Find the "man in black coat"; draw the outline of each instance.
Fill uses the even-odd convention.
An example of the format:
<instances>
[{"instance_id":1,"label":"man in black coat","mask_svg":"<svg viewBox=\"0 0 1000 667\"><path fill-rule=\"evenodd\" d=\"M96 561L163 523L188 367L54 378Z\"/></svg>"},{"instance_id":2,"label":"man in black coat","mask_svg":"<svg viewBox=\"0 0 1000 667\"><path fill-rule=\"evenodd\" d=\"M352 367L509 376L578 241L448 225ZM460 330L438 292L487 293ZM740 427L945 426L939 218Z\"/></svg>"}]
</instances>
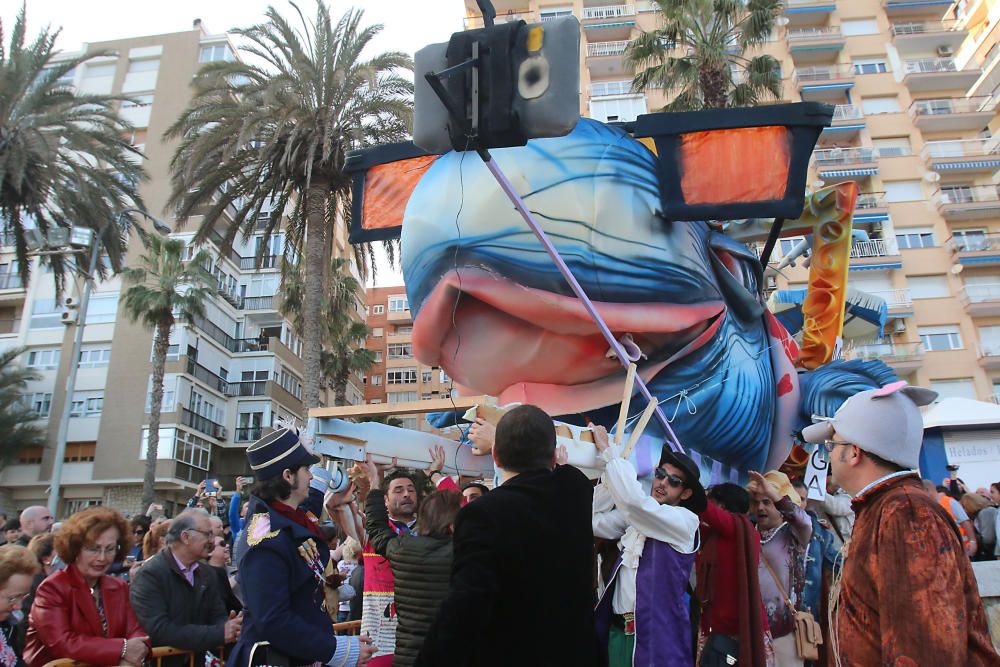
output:
<instances>
[{"instance_id":1,"label":"man in black coat","mask_svg":"<svg viewBox=\"0 0 1000 667\"><path fill-rule=\"evenodd\" d=\"M130 600L136 616L149 635L153 646L168 646L202 652L207 650L217 652L223 645L235 643L241 629L242 615L227 613L216 576L209 565L199 562L210 553L214 542L209 515L203 510L185 510L173 520L166 537L167 547L142 565L130 585ZM163 664L187 664L189 658L181 656L174 659L165 659ZM204 664L204 658L196 658L195 664Z\"/></svg>"},{"instance_id":2,"label":"man in black coat","mask_svg":"<svg viewBox=\"0 0 1000 667\"><path fill-rule=\"evenodd\" d=\"M454 529L454 557L450 588L416 662L422 667L459 666L538 666L569 665L585 667L601 664L593 621L592 532L592 485L582 472L568 466L554 466L556 439L552 419L536 406L524 405L509 411L497 424L493 457L504 484L460 510Z\"/></svg>"}]
</instances>

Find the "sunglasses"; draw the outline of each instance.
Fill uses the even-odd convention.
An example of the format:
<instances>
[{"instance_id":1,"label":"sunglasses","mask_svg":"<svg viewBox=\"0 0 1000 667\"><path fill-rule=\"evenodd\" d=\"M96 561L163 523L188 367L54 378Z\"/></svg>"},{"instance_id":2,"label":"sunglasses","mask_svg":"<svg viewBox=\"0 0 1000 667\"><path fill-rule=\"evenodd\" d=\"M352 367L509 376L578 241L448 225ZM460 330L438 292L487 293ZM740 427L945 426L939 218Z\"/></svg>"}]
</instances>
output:
<instances>
[{"instance_id":1,"label":"sunglasses","mask_svg":"<svg viewBox=\"0 0 1000 667\"><path fill-rule=\"evenodd\" d=\"M667 479L669 486L673 488L679 488L684 486L685 482L683 479L675 475L667 473L662 467L659 467L654 470L654 476L659 480Z\"/></svg>"},{"instance_id":2,"label":"sunglasses","mask_svg":"<svg viewBox=\"0 0 1000 667\"><path fill-rule=\"evenodd\" d=\"M830 439L828 439L823 442L823 446L827 453L832 453L834 449L838 446L848 446L853 443L841 441L837 441Z\"/></svg>"}]
</instances>

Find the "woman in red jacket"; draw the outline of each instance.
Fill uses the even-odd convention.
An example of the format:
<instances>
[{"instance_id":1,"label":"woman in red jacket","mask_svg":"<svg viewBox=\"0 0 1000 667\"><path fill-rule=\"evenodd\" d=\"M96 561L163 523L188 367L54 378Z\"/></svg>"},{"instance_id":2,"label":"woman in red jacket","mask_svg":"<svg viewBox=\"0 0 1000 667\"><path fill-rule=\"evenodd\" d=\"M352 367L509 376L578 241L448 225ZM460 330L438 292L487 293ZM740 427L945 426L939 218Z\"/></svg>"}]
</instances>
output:
<instances>
[{"instance_id":1,"label":"woman in red jacket","mask_svg":"<svg viewBox=\"0 0 1000 667\"><path fill-rule=\"evenodd\" d=\"M24 659L29 667L41 667L53 659L68 658L93 665L111 666L128 664L139 667L149 652L148 638L138 622L130 604L127 583L105 575L113 563L123 560L129 549L130 534L126 520L116 511L101 506L81 511L67 520L55 538L55 548L60 558L69 565L45 579L39 587L31 610Z\"/></svg>"}]
</instances>

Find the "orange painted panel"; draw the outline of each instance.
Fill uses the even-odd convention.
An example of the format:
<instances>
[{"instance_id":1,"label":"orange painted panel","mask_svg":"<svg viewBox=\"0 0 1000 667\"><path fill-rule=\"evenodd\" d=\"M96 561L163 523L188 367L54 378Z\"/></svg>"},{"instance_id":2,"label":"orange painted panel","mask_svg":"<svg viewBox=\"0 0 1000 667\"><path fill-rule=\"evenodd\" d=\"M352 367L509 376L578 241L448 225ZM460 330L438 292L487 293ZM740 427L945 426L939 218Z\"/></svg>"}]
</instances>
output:
<instances>
[{"instance_id":1,"label":"orange painted panel","mask_svg":"<svg viewBox=\"0 0 1000 667\"><path fill-rule=\"evenodd\" d=\"M778 200L784 197L788 179L792 137L787 128L782 126L766 126L685 133L680 139L681 188L685 203L692 205Z\"/></svg>"},{"instance_id":2,"label":"orange painted panel","mask_svg":"<svg viewBox=\"0 0 1000 667\"><path fill-rule=\"evenodd\" d=\"M417 183L438 156L430 155L383 164L370 168L366 174L363 204L362 229L379 229L401 226L407 202Z\"/></svg>"}]
</instances>

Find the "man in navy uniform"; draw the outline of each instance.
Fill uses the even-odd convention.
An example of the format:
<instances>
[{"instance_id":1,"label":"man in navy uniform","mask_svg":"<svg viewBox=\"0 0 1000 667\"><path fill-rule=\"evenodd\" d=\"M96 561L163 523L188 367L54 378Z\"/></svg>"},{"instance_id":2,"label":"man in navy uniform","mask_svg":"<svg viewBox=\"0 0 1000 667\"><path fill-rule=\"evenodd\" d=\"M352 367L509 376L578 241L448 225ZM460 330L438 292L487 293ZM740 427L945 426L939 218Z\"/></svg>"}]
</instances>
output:
<instances>
[{"instance_id":1,"label":"man in navy uniform","mask_svg":"<svg viewBox=\"0 0 1000 667\"><path fill-rule=\"evenodd\" d=\"M281 429L261 438L247 450L247 457L258 482L252 490L245 528L239 540L245 541L246 550L237 576L245 600L244 617L241 635L227 661L228 667L245 667L259 665L283 665L289 667L316 663L336 667L358 667L367 663L375 648L368 638L334 636L330 618L323 610L323 573L329 558L329 552L314 518L298 507L308 499L311 476L309 466L320 461L300 443L295 430ZM343 493L340 501L349 501L349 493Z\"/></svg>"}]
</instances>

